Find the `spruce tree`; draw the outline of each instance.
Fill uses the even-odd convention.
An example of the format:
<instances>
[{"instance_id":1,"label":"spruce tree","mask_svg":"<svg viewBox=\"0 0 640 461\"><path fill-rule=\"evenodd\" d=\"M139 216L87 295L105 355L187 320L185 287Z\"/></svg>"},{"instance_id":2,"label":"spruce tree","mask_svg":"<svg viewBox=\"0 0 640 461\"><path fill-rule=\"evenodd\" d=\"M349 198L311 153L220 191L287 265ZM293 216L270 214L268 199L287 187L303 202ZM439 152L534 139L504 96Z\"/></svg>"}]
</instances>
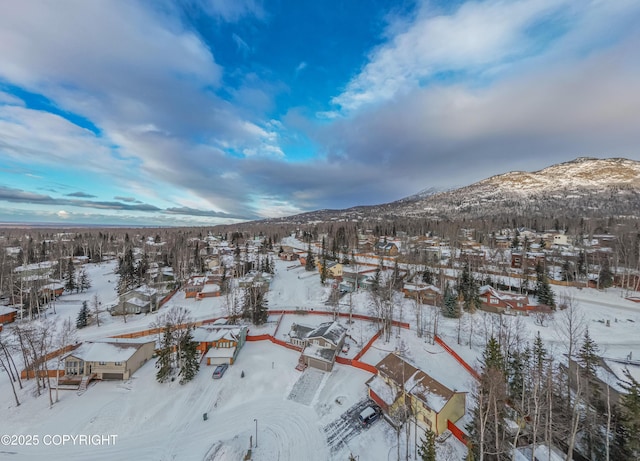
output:
<instances>
[{"instance_id":1,"label":"spruce tree","mask_svg":"<svg viewBox=\"0 0 640 461\"><path fill-rule=\"evenodd\" d=\"M539 303L543 304L553 309L556 307L554 294L549 284L548 280L541 263L539 261L536 267L537 282L536 289L536 294Z\"/></svg>"},{"instance_id":2,"label":"spruce tree","mask_svg":"<svg viewBox=\"0 0 640 461\"><path fill-rule=\"evenodd\" d=\"M158 382L163 383L169 379L171 372L172 337L171 327L168 323L164 328L163 335L161 341L161 345L158 351L158 358L156 363L156 367L158 370L156 374L156 378Z\"/></svg>"},{"instance_id":3,"label":"spruce tree","mask_svg":"<svg viewBox=\"0 0 640 461\"><path fill-rule=\"evenodd\" d=\"M70 292L76 289L75 268L72 260L69 259L67 267L67 271L65 275L65 289Z\"/></svg>"},{"instance_id":4,"label":"spruce tree","mask_svg":"<svg viewBox=\"0 0 640 461\"><path fill-rule=\"evenodd\" d=\"M180 352L182 356L179 362L183 364L180 372L181 377L180 384L184 384L192 380L196 375L199 370L197 343L194 341L191 328L190 327L181 339L181 343Z\"/></svg>"},{"instance_id":5,"label":"spruce tree","mask_svg":"<svg viewBox=\"0 0 640 461\"><path fill-rule=\"evenodd\" d=\"M82 269L82 270L79 275L78 287L82 293L91 287L91 282L89 277L85 269Z\"/></svg>"},{"instance_id":6,"label":"spruce tree","mask_svg":"<svg viewBox=\"0 0 640 461\"><path fill-rule=\"evenodd\" d=\"M611 459L640 459L640 438L637 437L640 432L640 382L635 379L630 373L628 369L624 369L625 380L620 384L625 391L621 397L620 402L619 433L617 447L621 453L631 455L627 457L621 456Z\"/></svg>"},{"instance_id":7,"label":"spruce tree","mask_svg":"<svg viewBox=\"0 0 640 461\"><path fill-rule=\"evenodd\" d=\"M609 261L606 257L602 263L600 270L598 282L600 288L610 288L613 284L613 275L611 271Z\"/></svg>"},{"instance_id":8,"label":"spruce tree","mask_svg":"<svg viewBox=\"0 0 640 461\"><path fill-rule=\"evenodd\" d=\"M458 304L457 297L453 291L450 287L449 283L447 281L443 298L443 306L442 313L444 317L451 318L459 318L461 314Z\"/></svg>"},{"instance_id":9,"label":"spruce tree","mask_svg":"<svg viewBox=\"0 0 640 461\"><path fill-rule=\"evenodd\" d=\"M76 323L76 327L80 329L86 327L88 323L89 311L87 302L86 300L82 302L82 306L79 312Z\"/></svg>"},{"instance_id":10,"label":"spruce tree","mask_svg":"<svg viewBox=\"0 0 640 461\"><path fill-rule=\"evenodd\" d=\"M315 260L311 250L311 245L309 242L308 249L305 264L305 270L307 271L311 271L315 270Z\"/></svg>"},{"instance_id":11,"label":"spruce tree","mask_svg":"<svg viewBox=\"0 0 640 461\"><path fill-rule=\"evenodd\" d=\"M421 438L421 444L418 449L418 455L422 461L436 461L436 457L435 434L431 431L426 431L425 438Z\"/></svg>"}]
</instances>

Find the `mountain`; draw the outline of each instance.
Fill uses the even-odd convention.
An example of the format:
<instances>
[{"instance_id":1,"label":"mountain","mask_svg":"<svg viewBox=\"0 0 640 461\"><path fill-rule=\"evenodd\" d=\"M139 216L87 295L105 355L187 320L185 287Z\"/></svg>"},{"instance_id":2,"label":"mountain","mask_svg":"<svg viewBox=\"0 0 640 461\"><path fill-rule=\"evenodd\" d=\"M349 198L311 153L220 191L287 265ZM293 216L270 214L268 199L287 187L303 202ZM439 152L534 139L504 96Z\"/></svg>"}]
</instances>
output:
<instances>
[{"instance_id":1,"label":"mountain","mask_svg":"<svg viewBox=\"0 0 640 461\"><path fill-rule=\"evenodd\" d=\"M617 216L640 216L640 162L622 158L601 159L582 157L571 161L554 165L535 172L516 171L498 175L461 188L440 192L428 188L419 193L395 202L380 205L356 207L344 210L321 210L276 220L291 222L332 221L330 220L410 217L423 218L463 218L471 219L492 216L598 217Z\"/></svg>"}]
</instances>

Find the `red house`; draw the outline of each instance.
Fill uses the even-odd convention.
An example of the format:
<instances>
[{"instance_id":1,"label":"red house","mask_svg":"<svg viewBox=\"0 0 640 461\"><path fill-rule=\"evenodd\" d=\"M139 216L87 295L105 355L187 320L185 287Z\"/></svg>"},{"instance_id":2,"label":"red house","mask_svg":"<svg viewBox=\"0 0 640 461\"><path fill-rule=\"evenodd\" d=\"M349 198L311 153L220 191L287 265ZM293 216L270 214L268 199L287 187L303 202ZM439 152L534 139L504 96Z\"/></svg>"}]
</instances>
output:
<instances>
[{"instance_id":1,"label":"red house","mask_svg":"<svg viewBox=\"0 0 640 461\"><path fill-rule=\"evenodd\" d=\"M530 304L528 296L523 294L512 293L499 291L488 285L484 285L479 290L479 294L481 302L481 309L496 313L513 310L520 311L529 311L534 310L536 306Z\"/></svg>"},{"instance_id":2,"label":"red house","mask_svg":"<svg viewBox=\"0 0 640 461\"><path fill-rule=\"evenodd\" d=\"M0 324L2 324L11 323L15 321L17 313L17 309L7 306L0 306Z\"/></svg>"}]
</instances>

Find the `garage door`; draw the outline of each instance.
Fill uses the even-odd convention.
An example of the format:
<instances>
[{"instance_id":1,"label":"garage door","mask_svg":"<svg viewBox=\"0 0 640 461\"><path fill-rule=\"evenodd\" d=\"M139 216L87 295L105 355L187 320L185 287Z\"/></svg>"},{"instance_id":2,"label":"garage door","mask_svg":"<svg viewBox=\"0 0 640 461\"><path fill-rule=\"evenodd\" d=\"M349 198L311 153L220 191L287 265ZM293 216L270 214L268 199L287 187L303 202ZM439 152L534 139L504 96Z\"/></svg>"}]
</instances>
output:
<instances>
[{"instance_id":1,"label":"garage door","mask_svg":"<svg viewBox=\"0 0 640 461\"><path fill-rule=\"evenodd\" d=\"M123 373L103 373L102 375L102 379L105 380L123 380Z\"/></svg>"}]
</instances>

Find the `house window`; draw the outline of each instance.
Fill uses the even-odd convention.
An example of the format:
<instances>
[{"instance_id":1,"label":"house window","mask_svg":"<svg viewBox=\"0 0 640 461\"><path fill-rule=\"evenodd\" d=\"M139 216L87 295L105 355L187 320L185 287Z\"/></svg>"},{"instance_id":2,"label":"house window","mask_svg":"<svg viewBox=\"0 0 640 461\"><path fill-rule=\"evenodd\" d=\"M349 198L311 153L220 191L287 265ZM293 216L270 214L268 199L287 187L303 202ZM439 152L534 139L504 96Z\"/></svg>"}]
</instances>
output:
<instances>
[{"instance_id":1,"label":"house window","mask_svg":"<svg viewBox=\"0 0 640 461\"><path fill-rule=\"evenodd\" d=\"M121 366L122 364L122 362L115 362L114 365L117 366Z\"/></svg>"},{"instance_id":2,"label":"house window","mask_svg":"<svg viewBox=\"0 0 640 461\"><path fill-rule=\"evenodd\" d=\"M517 303L517 307L523 307L523 303L519 302Z\"/></svg>"},{"instance_id":3,"label":"house window","mask_svg":"<svg viewBox=\"0 0 640 461\"><path fill-rule=\"evenodd\" d=\"M105 366L106 364L106 362L101 362L103 361L99 362L100 367L101 366Z\"/></svg>"},{"instance_id":4,"label":"house window","mask_svg":"<svg viewBox=\"0 0 640 461\"><path fill-rule=\"evenodd\" d=\"M499 302L500 301L496 298L492 297L490 299L490 303L493 304L498 304Z\"/></svg>"}]
</instances>

